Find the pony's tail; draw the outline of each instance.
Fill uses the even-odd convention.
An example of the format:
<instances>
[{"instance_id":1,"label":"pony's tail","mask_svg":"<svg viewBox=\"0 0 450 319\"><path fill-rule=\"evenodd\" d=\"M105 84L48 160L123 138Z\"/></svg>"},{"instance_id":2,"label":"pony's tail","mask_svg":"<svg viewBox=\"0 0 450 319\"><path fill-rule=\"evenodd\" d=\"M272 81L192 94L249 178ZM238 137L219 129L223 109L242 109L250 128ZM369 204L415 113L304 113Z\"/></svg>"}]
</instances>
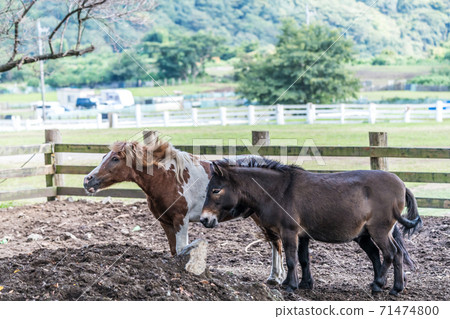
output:
<instances>
[{"instance_id":1,"label":"pony's tail","mask_svg":"<svg viewBox=\"0 0 450 319\"><path fill-rule=\"evenodd\" d=\"M401 225L403 225L403 235L409 237L417 231L422 227L422 221L419 215L416 200L412 192L406 187L406 203L407 211L406 218L401 215L402 214L397 214L396 218Z\"/></svg>"},{"instance_id":2,"label":"pony's tail","mask_svg":"<svg viewBox=\"0 0 450 319\"><path fill-rule=\"evenodd\" d=\"M406 249L404 243L403 238L400 231L398 226L396 224L394 227L393 234L393 238L403 253L403 258L405 265L406 265L412 270L416 269L415 268L415 264L411 258L410 258L409 254Z\"/></svg>"}]
</instances>

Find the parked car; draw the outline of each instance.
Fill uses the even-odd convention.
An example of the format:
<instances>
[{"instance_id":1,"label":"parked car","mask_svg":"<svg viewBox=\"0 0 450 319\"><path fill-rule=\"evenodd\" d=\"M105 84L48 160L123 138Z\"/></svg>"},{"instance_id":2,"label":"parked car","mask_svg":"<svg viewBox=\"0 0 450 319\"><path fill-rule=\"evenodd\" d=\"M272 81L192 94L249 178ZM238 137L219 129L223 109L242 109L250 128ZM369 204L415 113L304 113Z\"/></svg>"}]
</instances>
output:
<instances>
[{"instance_id":1,"label":"parked car","mask_svg":"<svg viewBox=\"0 0 450 319\"><path fill-rule=\"evenodd\" d=\"M97 99L91 98L77 98L76 103L76 107L78 108L87 109L96 108L98 103Z\"/></svg>"},{"instance_id":2,"label":"parked car","mask_svg":"<svg viewBox=\"0 0 450 319\"><path fill-rule=\"evenodd\" d=\"M99 101L101 102L97 105L97 109L101 111L102 111L109 110L107 111L114 110L118 110L123 109L124 106L121 104L114 101Z\"/></svg>"},{"instance_id":3,"label":"parked car","mask_svg":"<svg viewBox=\"0 0 450 319\"><path fill-rule=\"evenodd\" d=\"M56 115L62 114L65 112L69 110L59 105L59 103L55 102L47 102L45 105L45 111L46 117L50 117ZM38 103L34 105L36 112L38 117L43 117L43 111L42 102L39 103L41 104Z\"/></svg>"}]
</instances>

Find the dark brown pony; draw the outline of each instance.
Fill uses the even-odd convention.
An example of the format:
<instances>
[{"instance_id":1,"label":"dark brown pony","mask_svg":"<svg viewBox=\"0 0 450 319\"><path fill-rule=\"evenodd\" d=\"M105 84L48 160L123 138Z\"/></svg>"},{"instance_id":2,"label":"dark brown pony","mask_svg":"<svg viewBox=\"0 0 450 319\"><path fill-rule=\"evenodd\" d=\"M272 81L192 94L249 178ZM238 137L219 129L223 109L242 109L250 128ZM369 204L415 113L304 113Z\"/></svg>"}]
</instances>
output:
<instances>
[{"instance_id":1,"label":"dark brown pony","mask_svg":"<svg viewBox=\"0 0 450 319\"><path fill-rule=\"evenodd\" d=\"M356 240L368 255L374 265L374 280L371 285L373 292L378 292L385 286L387 271L394 262L394 285L389 294L397 295L404 287L403 259L408 265L412 264L406 251L399 230L395 226L397 221L404 227L404 234L412 235L422 224L418 213L416 201L412 193L396 175L382 171L357 171L329 174L312 173L295 166L284 165L278 162L266 159L263 161L255 160L243 167L226 160L213 162L213 175L208 186L207 195L200 220L207 227L215 227L223 218L240 216L233 207L240 206L250 207L259 218L262 226L274 238L281 238L285 252L288 271L287 277L283 283L289 292L298 288L312 288L312 280L309 269L308 248L309 239L332 243L341 243ZM299 285L296 265L299 261L302 268L302 281ZM401 215L406 204L408 209L406 218ZM379 248L383 256L383 264L380 263Z\"/></svg>"}]
</instances>

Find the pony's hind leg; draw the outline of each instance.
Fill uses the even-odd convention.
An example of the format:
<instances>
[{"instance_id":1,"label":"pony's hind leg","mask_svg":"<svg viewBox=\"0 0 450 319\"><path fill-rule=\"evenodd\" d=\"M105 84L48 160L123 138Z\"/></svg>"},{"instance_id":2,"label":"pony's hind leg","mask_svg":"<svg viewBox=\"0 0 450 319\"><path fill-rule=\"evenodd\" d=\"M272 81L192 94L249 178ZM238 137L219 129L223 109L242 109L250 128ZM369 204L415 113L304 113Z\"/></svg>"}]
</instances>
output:
<instances>
[{"instance_id":1,"label":"pony's hind leg","mask_svg":"<svg viewBox=\"0 0 450 319\"><path fill-rule=\"evenodd\" d=\"M380 274L379 274L378 278L375 278L372 289L373 292L377 292L381 290L386 284L387 271L392 264L396 253L397 253L397 249L394 243L394 241L391 237L390 233L386 234L382 234L381 232L373 232L369 231L372 238L381 251L383 256L383 262L381 266Z\"/></svg>"},{"instance_id":2,"label":"pony's hind leg","mask_svg":"<svg viewBox=\"0 0 450 319\"><path fill-rule=\"evenodd\" d=\"M282 244L280 239L269 242L270 243L272 248L272 265L271 272L268 279L267 280L267 284L274 285L276 285L281 284L284 279L285 275L285 271L283 267L283 266Z\"/></svg>"},{"instance_id":3,"label":"pony's hind leg","mask_svg":"<svg viewBox=\"0 0 450 319\"><path fill-rule=\"evenodd\" d=\"M394 256L394 285L392 289L390 290L389 294L396 296L404 289L404 283L403 262L403 252L401 248L398 243L394 240L392 241L396 247L396 252Z\"/></svg>"},{"instance_id":4,"label":"pony's hind leg","mask_svg":"<svg viewBox=\"0 0 450 319\"><path fill-rule=\"evenodd\" d=\"M309 251L309 238L299 238L298 253L298 257L302 270L302 278L300 283L299 286L300 289L312 289L313 287L313 279L310 272Z\"/></svg>"},{"instance_id":5,"label":"pony's hind leg","mask_svg":"<svg viewBox=\"0 0 450 319\"><path fill-rule=\"evenodd\" d=\"M372 292L380 292L381 288L376 284L376 280L380 277L381 269L381 263L379 251L378 247L374 244L372 240L368 234L364 234L355 239L355 240L359 245L366 253L373 265L374 275L374 280L371 284Z\"/></svg>"},{"instance_id":6,"label":"pony's hind leg","mask_svg":"<svg viewBox=\"0 0 450 319\"><path fill-rule=\"evenodd\" d=\"M285 288L287 292L292 292L298 288L298 275L297 271L298 259L298 237L294 232L290 232L282 235L282 242L286 257L286 263L288 270L286 278L282 284Z\"/></svg>"}]
</instances>

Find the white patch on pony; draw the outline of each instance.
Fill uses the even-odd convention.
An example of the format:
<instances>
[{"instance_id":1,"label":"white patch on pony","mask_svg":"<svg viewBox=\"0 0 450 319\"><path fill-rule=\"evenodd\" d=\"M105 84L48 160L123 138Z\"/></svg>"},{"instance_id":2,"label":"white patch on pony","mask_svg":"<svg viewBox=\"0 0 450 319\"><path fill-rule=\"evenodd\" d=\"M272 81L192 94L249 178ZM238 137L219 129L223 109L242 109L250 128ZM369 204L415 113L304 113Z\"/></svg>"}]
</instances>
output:
<instances>
[{"instance_id":1,"label":"white patch on pony","mask_svg":"<svg viewBox=\"0 0 450 319\"><path fill-rule=\"evenodd\" d=\"M274 284L281 284L285 278L285 271L283 265L283 258L282 253L279 253L276 246L271 242L272 252L272 266L270 275L268 279L267 278L267 282Z\"/></svg>"},{"instance_id":2,"label":"white patch on pony","mask_svg":"<svg viewBox=\"0 0 450 319\"><path fill-rule=\"evenodd\" d=\"M95 169L90 172L88 176L91 176L98 173L101 167L109 158L110 157L112 152L111 151L105 155L101 162Z\"/></svg>"},{"instance_id":3,"label":"white patch on pony","mask_svg":"<svg viewBox=\"0 0 450 319\"><path fill-rule=\"evenodd\" d=\"M205 201L206 197L207 186L209 182L208 174L206 172L203 166L198 162L191 161L186 161L185 166L189 175L187 182L185 180L182 186L183 190L183 194L188 206L188 210L189 222L199 222L202 211L203 205Z\"/></svg>"},{"instance_id":4,"label":"white patch on pony","mask_svg":"<svg viewBox=\"0 0 450 319\"><path fill-rule=\"evenodd\" d=\"M187 246L189 242L188 234L189 224L189 217L187 214L183 220L183 224L180 229L175 235L176 239L176 250L177 254L179 254L183 248Z\"/></svg>"}]
</instances>

